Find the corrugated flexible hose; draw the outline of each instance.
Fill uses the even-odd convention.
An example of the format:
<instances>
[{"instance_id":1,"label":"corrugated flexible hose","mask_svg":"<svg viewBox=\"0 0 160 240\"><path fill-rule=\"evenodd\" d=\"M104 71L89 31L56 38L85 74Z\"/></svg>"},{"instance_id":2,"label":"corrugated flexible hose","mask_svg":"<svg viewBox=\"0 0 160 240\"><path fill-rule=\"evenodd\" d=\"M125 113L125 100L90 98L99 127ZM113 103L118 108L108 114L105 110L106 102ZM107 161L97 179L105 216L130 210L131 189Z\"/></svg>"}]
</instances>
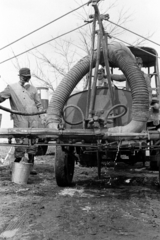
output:
<instances>
[{"instance_id":1,"label":"corrugated flexible hose","mask_svg":"<svg viewBox=\"0 0 160 240\"><path fill-rule=\"evenodd\" d=\"M131 52L124 44L116 42L112 42L108 47L108 55L109 61L117 65L121 69L125 76L131 89L132 99L132 119L130 123L124 126L119 126L108 129L108 132L124 132L141 132L145 127L149 114L149 95L146 81L143 74L139 68L136 63L136 59ZM53 95L49 104L47 112L47 124L48 128L57 128L57 124L61 122L63 108L71 93L80 80L88 73L90 64L90 60L88 56L80 60L68 73L62 80ZM100 64L104 64L103 55L101 52L100 60ZM93 67L95 67L96 59L96 52L95 54L93 62Z\"/></svg>"}]
</instances>

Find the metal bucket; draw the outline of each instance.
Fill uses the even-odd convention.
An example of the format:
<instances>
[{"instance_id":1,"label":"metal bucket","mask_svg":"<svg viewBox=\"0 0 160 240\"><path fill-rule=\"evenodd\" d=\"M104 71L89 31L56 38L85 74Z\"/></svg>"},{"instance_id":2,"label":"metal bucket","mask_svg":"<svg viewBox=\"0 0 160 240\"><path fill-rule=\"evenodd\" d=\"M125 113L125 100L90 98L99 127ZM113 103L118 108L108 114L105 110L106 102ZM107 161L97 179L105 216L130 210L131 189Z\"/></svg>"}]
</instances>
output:
<instances>
[{"instance_id":1,"label":"metal bucket","mask_svg":"<svg viewBox=\"0 0 160 240\"><path fill-rule=\"evenodd\" d=\"M30 172L33 166L33 164L31 163L19 162L21 163L13 162L12 169L12 182L19 184L27 184Z\"/></svg>"}]
</instances>

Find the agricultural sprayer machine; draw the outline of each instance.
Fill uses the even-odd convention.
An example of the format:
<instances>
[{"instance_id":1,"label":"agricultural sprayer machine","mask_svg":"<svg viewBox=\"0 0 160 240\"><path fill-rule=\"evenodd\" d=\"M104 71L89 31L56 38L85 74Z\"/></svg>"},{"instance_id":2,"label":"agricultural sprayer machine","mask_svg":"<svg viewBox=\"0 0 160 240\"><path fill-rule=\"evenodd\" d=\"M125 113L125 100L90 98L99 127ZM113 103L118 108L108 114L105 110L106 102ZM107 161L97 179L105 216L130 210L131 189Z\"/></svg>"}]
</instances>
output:
<instances>
[{"instance_id":1,"label":"agricultural sprayer machine","mask_svg":"<svg viewBox=\"0 0 160 240\"><path fill-rule=\"evenodd\" d=\"M29 138L29 144L32 144L32 139L38 138L42 138L46 139L46 145L56 145L55 162L55 175L58 186L67 186L71 184L74 174L75 162L77 161L83 166L89 167L96 166L98 169L98 176L100 179L102 164L109 161L116 165L118 161L134 164L138 161L145 163L149 163L151 167L158 168L160 155L159 108L154 106L159 104L160 94L160 85L157 53L153 48L145 47L128 47L122 43L113 41L108 42L108 35L103 26L103 21L109 20L109 15L101 15L98 8L97 1L90 1L94 9L94 14L89 17L92 24L92 40L91 55L83 58L71 69L58 86L51 99L47 111L47 119L45 128L31 129L0 129L0 138L8 137L8 145L12 145L12 138ZM108 83L108 87L97 87L97 74L100 65L105 67ZM140 57L143 61L143 68L150 77L152 90L152 102L149 101L149 93L146 81L143 73L138 66L136 61L136 57ZM126 86L120 87L112 84L111 74L118 71L119 68L126 79ZM72 94L73 90L79 82L87 73L89 81L87 90ZM95 28L98 24L98 29Z\"/></svg>"}]
</instances>

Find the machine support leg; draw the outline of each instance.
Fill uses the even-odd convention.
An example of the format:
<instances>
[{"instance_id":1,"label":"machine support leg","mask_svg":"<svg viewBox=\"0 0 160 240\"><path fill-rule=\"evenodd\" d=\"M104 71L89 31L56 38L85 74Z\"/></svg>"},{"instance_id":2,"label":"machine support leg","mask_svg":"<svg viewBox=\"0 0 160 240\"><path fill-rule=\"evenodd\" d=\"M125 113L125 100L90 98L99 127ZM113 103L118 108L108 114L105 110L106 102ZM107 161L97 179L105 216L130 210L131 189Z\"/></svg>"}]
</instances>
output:
<instances>
[{"instance_id":1,"label":"machine support leg","mask_svg":"<svg viewBox=\"0 0 160 240\"><path fill-rule=\"evenodd\" d=\"M98 174L98 179L102 178L101 177L101 160L100 153L101 152L97 151L97 160Z\"/></svg>"},{"instance_id":2,"label":"machine support leg","mask_svg":"<svg viewBox=\"0 0 160 240\"><path fill-rule=\"evenodd\" d=\"M158 181L160 187L160 159L158 159Z\"/></svg>"}]
</instances>

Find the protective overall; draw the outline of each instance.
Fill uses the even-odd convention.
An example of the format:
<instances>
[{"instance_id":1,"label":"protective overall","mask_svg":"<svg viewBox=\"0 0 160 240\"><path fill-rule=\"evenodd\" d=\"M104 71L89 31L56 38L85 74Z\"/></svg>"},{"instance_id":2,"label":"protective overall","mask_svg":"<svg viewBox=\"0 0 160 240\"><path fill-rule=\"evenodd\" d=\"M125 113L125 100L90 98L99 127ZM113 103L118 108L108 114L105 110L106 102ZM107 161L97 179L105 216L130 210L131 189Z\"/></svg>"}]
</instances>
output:
<instances>
[{"instance_id":1,"label":"protective overall","mask_svg":"<svg viewBox=\"0 0 160 240\"><path fill-rule=\"evenodd\" d=\"M5 91L0 92L0 102L2 102L9 98L10 101L11 109L26 113L34 113L42 111L43 109L40 98L35 87L29 84L27 84L23 86L21 86L20 82L9 85L3 90ZM25 116L13 114L12 116L14 123L14 128L38 128L40 123L40 117L39 115L31 116ZM26 149L26 147L21 147L21 146L15 148L15 158L21 158L23 157L25 152L26 152L30 155L34 156L36 153L36 148L34 147L30 147ZM23 140L17 139L16 140L17 144L18 143ZM27 139L24 139L25 143L26 143Z\"/></svg>"}]
</instances>

